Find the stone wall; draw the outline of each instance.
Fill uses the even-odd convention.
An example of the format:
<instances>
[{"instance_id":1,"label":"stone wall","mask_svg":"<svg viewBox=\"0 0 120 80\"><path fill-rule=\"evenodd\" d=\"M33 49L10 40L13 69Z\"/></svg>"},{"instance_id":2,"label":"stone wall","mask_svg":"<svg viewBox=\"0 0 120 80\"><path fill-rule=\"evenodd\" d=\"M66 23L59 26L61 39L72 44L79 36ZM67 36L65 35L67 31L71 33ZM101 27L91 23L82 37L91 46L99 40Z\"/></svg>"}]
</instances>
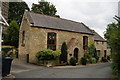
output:
<instances>
[{"instance_id":1,"label":"stone wall","mask_svg":"<svg viewBox=\"0 0 120 80\"><path fill-rule=\"evenodd\" d=\"M100 57L104 57L104 50L106 50L107 54L105 55L110 55L110 49L107 48L107 42L97 41L95 41L95 44L96 50L100 50Z\"/></svg>"},{"instance_id":2,"label":"stone wall","mask_svg":"<svg viewBox=\"0 0 120 80\"><path fill-rule=\"evenodd\" d=\"M27 59L26 58L27 54L29 54L30 50L29 46L30 48L30 41L29 40L31 36L30 31L30 23L28 19L27 18L26 12L25 11L24 16L20 27L19 38L19 56L20 60L26 62ZM22 46L22 32L25 31L25 46Z\"/></svg>"}]
</instances>

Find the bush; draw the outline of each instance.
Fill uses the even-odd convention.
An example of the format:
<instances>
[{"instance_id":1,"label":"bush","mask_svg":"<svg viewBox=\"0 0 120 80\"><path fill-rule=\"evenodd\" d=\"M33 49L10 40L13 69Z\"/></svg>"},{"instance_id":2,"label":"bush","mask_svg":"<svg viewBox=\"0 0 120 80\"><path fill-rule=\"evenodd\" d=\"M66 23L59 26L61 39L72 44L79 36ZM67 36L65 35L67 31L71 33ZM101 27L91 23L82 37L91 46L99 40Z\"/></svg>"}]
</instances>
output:
<instances>
[{"instance_id":1,"label":"bush","mask_svg":"<svg viewBox=\"0 0 120 80\"><path fill-rule=\"evenodd\" d=\"M107 62L109 61L105 58L107 57L102 57L101 60L101 62Z\"/></svg>"},{"instance_id":2,"label":"bush","mask_svg":"<svg viewBox=\"0 0 120 80\"><path fill-rule=\"evenodd\" d=\"M97 56L95 58L96 60L96 64L99 60L99 57Z\"/></svg>"},{"instance_id":3,"label":"bush","mask_svg":"<svg viewBox=\"0 0 120 80\"><path fill-rule=\"evenodd\" d=\"M95 52L95 47L94 42L93 42L89 44L88 47L88 53L93 56L95 55L96 51Z\"/></svg>"},{"instance_id":4,"label":"bush","mask_svg":"<svg viewBox=\"0 0 120 80\"><path fill-rule=\"evenodd\" d=\"M88 60L84 57L81 58L81 63L82 65L86 65L87 61Z\"/></svg>"},{"instance_id":5,"label":"bush","mask_svg":"<svg viewBox=\"0 0 120 80\"><path fill-rule=\"evenodd\" d=\"M8 47L6 48L2 48L2 57L8 57L8 52L14 48L9 47L11 48Z\"/></svg>"},{"instance_id":6,"label":"bush","mask_svg":"<svg viewBox=\"0 0 120 80\"><path fill-rule=\"evenodd\" d=\"M64 63L67 62L67 47L66 42L63 42L62 47L61 45L61 50L60 61L63 61Z\"/></svg>"},{"instance_id":7,"label":"bush","mask_svg":"<svg viewBox=\"0 0 120 80\"><path fill-rule=\"evenodd\" d=\"M86 52L85 54L84 52L84 57L88 59L90 58L90 54Z\"/></svg>"},{"instance_id":8,"label":"bush","mask_svg":"<svg viewBox=\"0 0 120 80\"><path fill-rule=\"evenodd\" d=\"M2 46L2 57L8 57L15 58L16 57L17 49L13 46Z\"/></svg>"},{"instance_id":9,"label":"bush","mask_svg":"<svg viewBox=\"0 0 120 80\"><path fill-rule=\"evenodd\" d=\"M110 56L107 56L107 60L110 61Z\"/></svg>"},{"instance_id":10,"label":"bush","mask_svg":"<svg viewBox=\"0 0 120 80\"><path fill-rule=\"evenodd\" d=\"M119 58L118 55L119 54L112 54L112 71L115 79L116 77L116 80L120 80L120 59L119 61L120 57ZM120 56L120 53L119 55Z\"/></svg>"},{"instance_id":11,"label":"bush","mask_svg":"<svg viewBox=\"0 0 120 80\"><path fill-rule=\"evenodd\" d=\"M53 51L53 54L55 59L59 59L61 52L62 51Z\"/></svg>"},{"instance_id":12,"label":"bush","mask_svg":"<svg viewBox=\"0 0 120 80\"><path fill-rule=\"evenodd\" d=\"M60 56L61 52L59 51L55 51L48 49L40 51L36 54L36 56L38 59L39 60L54 60Z\"/></svg>"},{"instance_id":13,"label":"bush","mask_svg":"<svg viewBox=\"0 0 120 80\"><path fill-rule=\"evenodd\" d=\"M73 56L70 60L70 64L74 66L76 65L77 61L78 60L74 57Z\"/></svg>"},{"instance_id":14,"label":"bush","mask_svg":"<svg viewBox=\"0 0 120 80\"><path fill-rule=\"evenodd\" d=\"M95 64L97 62L96 58L93 57L90 59L90 63Z\"/></svg>"}]
</instances>

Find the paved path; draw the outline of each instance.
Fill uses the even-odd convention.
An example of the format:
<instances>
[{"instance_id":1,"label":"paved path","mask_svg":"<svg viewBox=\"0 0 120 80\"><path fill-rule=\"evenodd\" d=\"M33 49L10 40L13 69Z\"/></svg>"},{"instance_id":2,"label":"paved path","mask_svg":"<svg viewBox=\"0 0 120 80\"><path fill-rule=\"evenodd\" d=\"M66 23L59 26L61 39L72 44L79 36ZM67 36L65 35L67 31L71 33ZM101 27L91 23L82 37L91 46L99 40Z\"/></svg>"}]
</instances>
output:
<instances>
[{"instance_id":1,"label":"paved path","mask_svg":"<svg viewBox=\"0 0 120 80\"><path fill-rule=\"evenodd\" d=\"M100 64L92 66L85 67L69 68L49 68L37 66L32 66L34 67L33 69L29 69L25 68L25 71L17 72L13 71L12 74L17 78L111 78L111 74L112 72L110 66L110 64L108 63L104 64Z\"/></svg>"},{"instance_id":2,"label":"paved path","mask_svg":"<svg viewBox=\"0 0 120 80\"><path fill-rule=\"evenodd\" d=\"M12 63L11 69L11 73L18 73L32 70L39 68L39 69L42 68L43 68L43 67L31 64L27 63L23 63L18 60L19 59L14 59Z\"/></svg>"}]
</instances>

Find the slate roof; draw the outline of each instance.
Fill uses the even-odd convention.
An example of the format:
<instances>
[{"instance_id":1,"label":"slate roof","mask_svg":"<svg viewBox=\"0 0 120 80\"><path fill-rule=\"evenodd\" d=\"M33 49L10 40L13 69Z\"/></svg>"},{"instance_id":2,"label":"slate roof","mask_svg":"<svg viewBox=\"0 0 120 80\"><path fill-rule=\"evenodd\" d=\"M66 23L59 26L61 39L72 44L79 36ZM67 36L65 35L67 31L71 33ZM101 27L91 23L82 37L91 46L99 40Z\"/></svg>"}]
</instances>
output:
<instances>
[{"instance_id":1,"label":"slate roof","mask_svg":"<svg viewBox=\"0 0 120 80\"><path fill-rule=\"evenodd\" d=\"M28 12L28 17L31 24L33 24L32 28L33 27L47 28L51 29L60 30L69 31L83 33L88 34L92 34L93 36L93 31L92 33L91 29L88 28L85 24L73 21L60 18L53 17L45 15L35 13L31 12Z\"/></svg>"},{"instance_id":2,"label":"slate roof","mask_svg":"<svg viewBox=\"0 0 120 80\"><path fill-rule=\"evenodd\" d=\"M94 41L107 41L101 37L98 33L93 30L92 31L94 34Z\"/></svg>"}]
</instances>

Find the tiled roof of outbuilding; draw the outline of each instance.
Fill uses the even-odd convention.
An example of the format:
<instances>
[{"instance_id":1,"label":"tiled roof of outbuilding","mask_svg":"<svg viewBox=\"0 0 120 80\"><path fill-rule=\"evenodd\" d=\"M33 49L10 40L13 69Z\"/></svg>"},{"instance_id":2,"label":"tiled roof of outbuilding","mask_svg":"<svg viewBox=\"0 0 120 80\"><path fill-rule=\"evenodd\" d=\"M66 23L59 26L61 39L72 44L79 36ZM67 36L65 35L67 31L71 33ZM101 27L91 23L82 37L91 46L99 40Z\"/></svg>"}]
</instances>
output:
<instances>
[{"instance_id":1,"label":"tiled roof of outbuilding","mask_svg":"<svg viewBox=\"0 0 120 80\"><path fill-rule=\"evenodd\" d=\"M93 34L91 30L91 29L88 28L85 24L73 21L60 18L58 18L50 16L39 14L31 12L28 12L29 20L32 25L33 23L33 27L47 28L52 29L61 30L75 32L83 33L88 34Z\"/></svg>"},{"instance_id":2,"label":"tiled roof of outbuilding","mask_svg":"<svg viewBox=\"0 0 120 80\"><path fill-rule=\"evenodd\" d=\"M93 30L92 31L94 34L94 41L107 41L101 37L98 33Z\"/></svg>"}]
</instances>

